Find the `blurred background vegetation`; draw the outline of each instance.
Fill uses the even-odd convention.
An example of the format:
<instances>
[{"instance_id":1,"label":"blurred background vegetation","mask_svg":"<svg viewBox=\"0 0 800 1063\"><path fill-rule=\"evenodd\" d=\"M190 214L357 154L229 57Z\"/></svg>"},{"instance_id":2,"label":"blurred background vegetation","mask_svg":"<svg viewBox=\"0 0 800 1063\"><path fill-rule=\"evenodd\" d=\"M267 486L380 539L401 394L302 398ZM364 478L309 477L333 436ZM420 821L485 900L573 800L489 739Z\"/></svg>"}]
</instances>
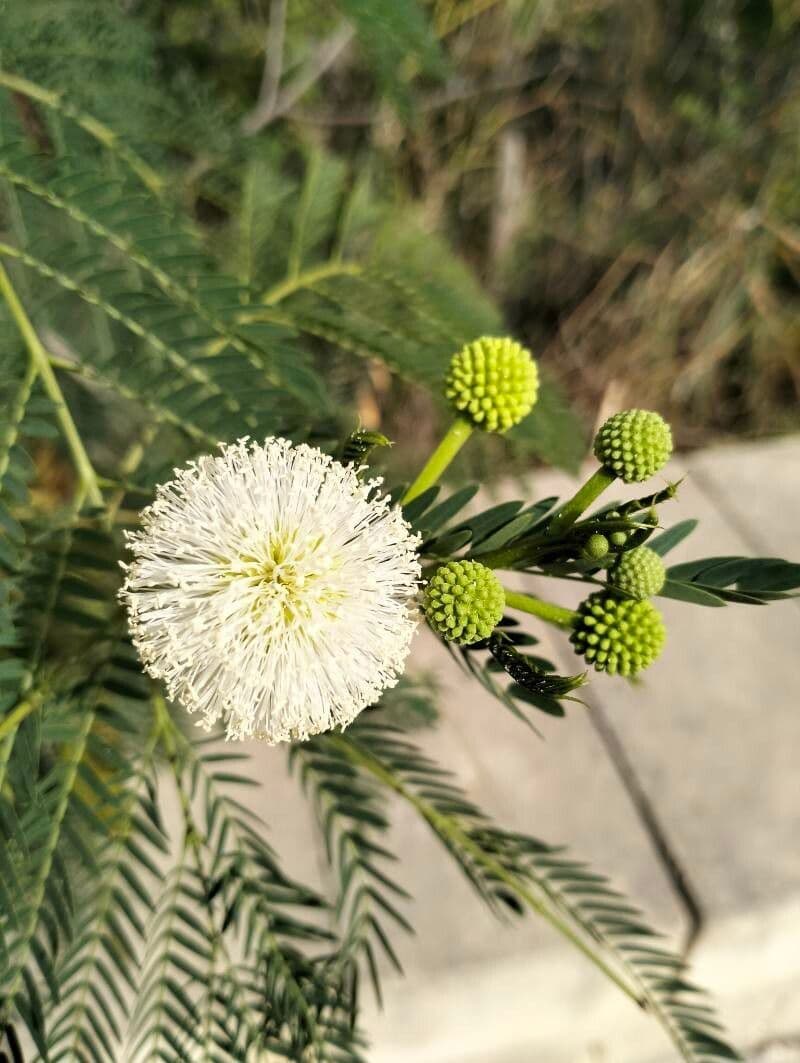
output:
<instances>
[{"instance_id":1,"label":"blurred background vegetation","mask_svg":"<svg viewBox=\"0 0 800 1063\"><path fill-rule=\"evenodd\" d=\"M797 0L644 0L634 6L618 0L165 0L31 0L0 5L0 59L4 68L65 94L72 103L103 120L157 167L224 270L286 312L310 338L329 396L352 419L408 442L402 460L413 467L440 431L435 403L418 382L434 383L442 362L428 354L503 322L539 356L551 383L537 437L509 455L526 464L530 452L568 468L576 466L597 413L621 405L655 406L672 420L680 446L696 446L729 435L760 436L797 428L800 378L800 6ZM29 98L17 94L10 117L47 154L53 132ZM348 306L348 329L338 332L336 310ZM407 305L415 302L415 335L409 340ZM438 303L427 334L425 299Z\"/></svg>"}]
</instances>

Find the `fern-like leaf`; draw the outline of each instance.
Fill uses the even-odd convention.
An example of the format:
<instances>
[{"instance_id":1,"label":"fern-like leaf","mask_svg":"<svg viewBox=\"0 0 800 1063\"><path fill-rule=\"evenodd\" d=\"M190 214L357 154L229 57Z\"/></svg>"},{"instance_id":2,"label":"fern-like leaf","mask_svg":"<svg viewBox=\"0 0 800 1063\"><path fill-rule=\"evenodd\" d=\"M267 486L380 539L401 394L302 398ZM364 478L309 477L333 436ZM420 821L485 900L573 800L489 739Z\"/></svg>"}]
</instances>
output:
<instances>
[{"instance_id":1,"label":"fern-like leaf","mask_svg":"<svg viewBox=\"0 0 800 1063\"><path fill-rule=\"evenodd\" d=\"M417 750L398 729L363 717L346 735L327 739L362 772L371 774L417 809L484 899L495 908L510 905L517 910L533 909L572 940L642 1007L659 1021L685 1063L704 1063L741 1058L729 1044L702 994L687 978L685 963L663 947L660 937L649 928L638 911L601 877L560 850L495 826L440 769Z\"/></svg>"},{"instance_id":2,"label":"fern-like leaf","mask_svg":"<svg viewBox=\"0 0 800 1063\"><path fill-rule=\"evenodd\" d=\"M409 894L389 875L387 865L396 859L378 840L389 824L384 794L374 781L362 775L337 749L322 738L291 748L290 761L296 768L305 791L313 798L313 804L325 841L327 859L335 871L338 884L336 914L341 936L336 962L346 971L355 1002L360 975L359 962L364 960L377 1000L381 998L376 949L383 953L399 973L403 970L385 928L387 922L410 933L412 928L398 906Z\"/></svg>"}]
</instances>

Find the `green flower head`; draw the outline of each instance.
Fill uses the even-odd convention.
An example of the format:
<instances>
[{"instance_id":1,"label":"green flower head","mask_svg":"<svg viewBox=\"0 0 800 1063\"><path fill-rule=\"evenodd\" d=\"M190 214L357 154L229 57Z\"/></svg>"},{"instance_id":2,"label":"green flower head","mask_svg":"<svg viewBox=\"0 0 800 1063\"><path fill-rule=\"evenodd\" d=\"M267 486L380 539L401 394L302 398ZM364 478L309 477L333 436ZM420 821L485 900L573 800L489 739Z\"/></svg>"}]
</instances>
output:
<instances>
[{"instance_id":1,"label":"green flower head","mask_svg":"<svg viewBox=\"0 0 800 1063\"><path fill-rule=\"evenodd\" d=\"M659 593L664 585L666 576L664 564L660 556L653 550L646 546L640 546L622 554L609 572L609 584L635 599L643 600Z\"/></svg>"},{"instance_id":2,"label":"green flower head","mask_svg":"<svg viewBox=\"0 0 800 1063\"><path fill-rule=\"evenodd\" d=\"M594 453L601 464L627 483L636 483L649 479L665 465L672 453L672 437L670 427L657 412L632 409L613 415L599 429L594 442Z\"/></svg>"},{"instance_id":3,"label":"green flower head","mask_svg":"<svg viewBox=\"0 0 800 1063\"><path fill-rule=\"evenodd\" d=\"M423 609L431 627L447 640L466 645L488 638L503 615L505 598L502 586L492 570L476 561L451 561L438 568L429 581L424 594Z\"/></svg>"},{"instance_id":4,"label":"green flower head","mask_svg":"<svg viewBox=\"0 0 800 1063\"><path fill-rule=\"evenodd\" d=\"M597 671L631 677L646 668L657 659L663 648L666 633L661 614L647 601L622 600L602 591L591 595L580 605L570 639L577 653L583 656Z\"/></svg>"},{"instance_id":5,"label":"green flower head","mask_svg":"<svg viewBox=\"0 0 800 1063\"><path fill-rule=\"evenodd\" d=\"M503 433L521 421L532 409L537 399L539 383L538 368L530 352L511 338L482 337L468 344L452 358L445 385L445 393L453 407L477 428L490 432Z\"/></svg>"}]
</instances>

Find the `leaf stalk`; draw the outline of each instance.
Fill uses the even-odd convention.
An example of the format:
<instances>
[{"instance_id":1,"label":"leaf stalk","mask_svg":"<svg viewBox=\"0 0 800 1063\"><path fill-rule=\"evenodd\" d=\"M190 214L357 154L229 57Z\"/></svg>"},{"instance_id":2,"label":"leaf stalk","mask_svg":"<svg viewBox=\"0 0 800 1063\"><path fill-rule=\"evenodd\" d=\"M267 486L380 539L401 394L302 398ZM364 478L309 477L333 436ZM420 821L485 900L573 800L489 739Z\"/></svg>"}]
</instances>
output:
<instances>
[{"instance_id":1,"label":"leaf stalk","mask_svg":"<svg viewBox=\"0 0 800 1063\"><path fill-rule=\"evenodd\" d=\"M616 475L604 466L600 466L579 489L572 498L567 501L552 518L547 533L554 538L561 535L573 525L587 508L598 498L600 494L616 480Z\"/></svg>"},{"instance_id":2,"label":"leaf stalk","mask_svg":"<svg viewBox=\"0 0 800 1063\"><path fill-rule=\"evenodd\" d=\"M56 416L66 443L69 449L80 481L92 506L102 508L104 504L96 473L89 459L50 362L49 356L18 297L4 266L0 262L0 291L8 306L47 394L56 407Z\"/></svg>"},{"instance_id":3,"label":"leaf stalk","mask_svg":"<svg viewBox=\"0 0 800 1063\"><path fill-rule=\"evenodd\" d=\"M504 588L506 604L507 607L521 611L537 617L558 627L568 629L572 627L577 615L574 611L524 593L512 591Z\"/></svg>"},{"instance_id":4,"label":"leaf stalk","mask_svg":"<svg viewBox=\"0 0 800 1063\"><path fill-rule=\"evenodd\" d=\"M474 429L472 425L464 417L457 417L425 465L412 485L407 490L402 500L402 505L410 502L439 481L442 475L460 450L470 437Z\"/></svg>"},{"instance_id":5,"label":"leaf stalk","mask_svg":"<svg viewBox=\"0 0 800 1063\"><path fill-rule=\"evenodd\" d=\"M466 853L495 879L504 883L534 911L565 937L625 994L640 1007L645 1006L641 996L592 946L589 942L539 897L520 876L510 871L500 862L485 852L454 819L440 813L426 801L408 789L402 780L375 756L349 737L330 735L327 740L334 745L354 764L368 771L412 806L424 818L439 837Z\"/></svg>"}]
</instances>

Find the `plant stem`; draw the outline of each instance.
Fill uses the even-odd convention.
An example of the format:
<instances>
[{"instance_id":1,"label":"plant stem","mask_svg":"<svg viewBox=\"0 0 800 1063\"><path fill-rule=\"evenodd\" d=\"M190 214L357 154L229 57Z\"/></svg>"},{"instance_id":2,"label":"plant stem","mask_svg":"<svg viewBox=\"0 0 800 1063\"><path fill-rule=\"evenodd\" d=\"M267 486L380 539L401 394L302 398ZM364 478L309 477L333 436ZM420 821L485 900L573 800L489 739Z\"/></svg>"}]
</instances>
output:
<instances>
[{"instance_id":1,"label":"plant stem","mask_svg":"<svg viewBox=\"0 0 800 1063\"><path fill-rule=\"evenodd\" d=\"M535 563L543 552L552 552L552 543L546 543L541 536L527 541L522 541L513 545L496 549L473 555L475 560L492 569L515 569L519 562L525 562L525 569Z\"/></svg>"},{"instance_id":2,"label":"plant stem","mask_svg":"<svg viewBox=\"0 0 800 1063\"><path fill-rule=\"evenodd\" d=\"M575 611L571 610L526 594L504 589L506 606L538 617L556 626L563 628L571 628L577 615Z\"/></svg>"},{"instance_id":3,"label":"plant stem","mask_svg":"<svg viewBox=\"0 0 800 1063\"><path fill-rule=\"evenodd\" d=\"M344 275L358 275L363 271L357 263L345 263L338 261L331 261L295 274L288 277L263 293L261 297L261 302L267 305L275 305L296 291L307 287L311 287L320 281L333 277ZM239 320L248 320L246 312Z\"/></svg>"},{"instance_id":4,"label":"plant stem","mask_svg":"<svg viewBox=\"0 0 800 1063\"><path fill-rule=\"evenodd\" d=\"M0 720L0 739L3 739L17 730L26 717L39 708L45 696L45 691L40 688L30 693L24 700L20 702Z\"/></svg>"},{"instance_id":5,"label":"plant stem","mask_svg":"<svg viewBox=\"0 0 800 1063\"><path fill-rule=\"evenodd\" d=\"M446 434L402 499L402 505L410 502L436 483L462 447L470 437L474 429L472 425L464 418L459 416L454 421Z\"/></svg>"},{"instance_id":6,"label":"plant stem","mask_svg":"<svg viewBox=\"0 0 800 1063\"><path fill-rule=\"evenodd\" d=\"M562 506L551 519L544 532L528 536L516 543L475 555L475 559L490 568L509 569L520 567L528 568L534 563L544 560L553 560L554 546L558 554L559 543L555 541L573 526L583 512L616 478L608 469L600 467L568 502ZM627 528L627 523L619 525Z\"/></svg>"},{"instance_id":7,"label":"plant stem","mask_svg":"<svg viewBox=\"0 0 800 1063\"><path fill-rule=\"evenodd\" d=\"M104 507L103 497L94 471L50 363L49 357L17 296L16 292L2 263L0 263L0 291L6 302L28 349L29 354L48 396L56 407L56 413L64 438L71 453L79 479L91 504L98 508Z\"/></svg>"},{"instance_id":8,"label":"plant stem","mask_svg":"<svg viewBox=\"0 0 800 1063\"><path fill-rule=\"evenodd\" d=\"M329 278L343 275L354 276L360 275L363 271L361 266L352 262L342 262L337 260L327 262L319 266L310 268L288 277L263 292L260 299L260 307L256 304L252 304L236 316L236 325L248 324L264 321L286 323L285 319L279 318L276 312L269 312L267 308L275 305L298 290L312 287L319 282ZM208 343L205 354L212 356L220 353L229 342L224 337Z\"/></svg>"},{"instance_id":9,"label":"plant stem","mask_svg":"<svg viewBox=\"0 0 800 1063\"><path fill-rule=\"evenodd\" d=\"M536 895L523 877L511 871L480 847L453 818L441 814L430 804L407 788L404 782L371 753L360 746L351 738L329 735L325 740L336 746L352 763L367 770L416 809L441 839L466 853L496 880L504 883L534 911L565 937L631 999L638 1005L643 1006L640 995L588 942L542 899Z\"/></svg>"},{"instance_id":10,"label":"plant stem","mask_svg":"<svg viewBox=\"0 0 800 1063\"><path fill-rule=\"evenodd\" d=\"M5 429L0 437L0 481L6 473L10 460L12 449L18 439L22 422L36 377L36 366L29 360L25 373L17 388L16 394L5 414Z\"/></svg>"},{"instance_id":11,"label":"plant stem","mask_svg":"<svg viewBox=\"0 0 800 1063\"><path fill-rule=\"evenodd\" d=\"M606 488L611 486L616 478L612 471L601 465L598 470L592 474L583 486L576 491L572 498L561 507L549 524L547 534L552 538L563 535L567 528L571 528L579 518L584 509L588 508Z\"/></svg>"},{"instance_id":12,"label":"plant stem","mask_svg":"<svg viewBox=\"0 0 800 1063\"><path fill-rule=\"evenodd\" d=\"M601 493L615 481L616 477L614 473L604 467L600 466L570 500L565 503L553 517L548 528L548 534L552 537L558 536L570 528L586 509L590 505L598 498Z\"/></svg>"},{"instance_id":13,"label":"plant stem","mask_svg":"<svg viewBox=\"0 0 800 1063\"><path fill-rule=\"evenodd\" d=\"M335 62L348 46L356 31L346 23L322 41L306 62L278 96L271 117L273 119L279 118L288 112L308 90Z\"/></svg>"},{"instance_id":14,"label":"plant stem","mask_svg":"<svg viewBox=\"0 0 800 1063\"><path fill-rule=\"evenodd\" d=\"M149 165L120 139L117 133L94 117L79 110L62 97L61 93L52 91L21 77L0 69L0 85L34 100L62 114L74 122L111 152L118 155L152 193L159 196L164 195L164 181Z\"/></svg>"}]
</instances>

